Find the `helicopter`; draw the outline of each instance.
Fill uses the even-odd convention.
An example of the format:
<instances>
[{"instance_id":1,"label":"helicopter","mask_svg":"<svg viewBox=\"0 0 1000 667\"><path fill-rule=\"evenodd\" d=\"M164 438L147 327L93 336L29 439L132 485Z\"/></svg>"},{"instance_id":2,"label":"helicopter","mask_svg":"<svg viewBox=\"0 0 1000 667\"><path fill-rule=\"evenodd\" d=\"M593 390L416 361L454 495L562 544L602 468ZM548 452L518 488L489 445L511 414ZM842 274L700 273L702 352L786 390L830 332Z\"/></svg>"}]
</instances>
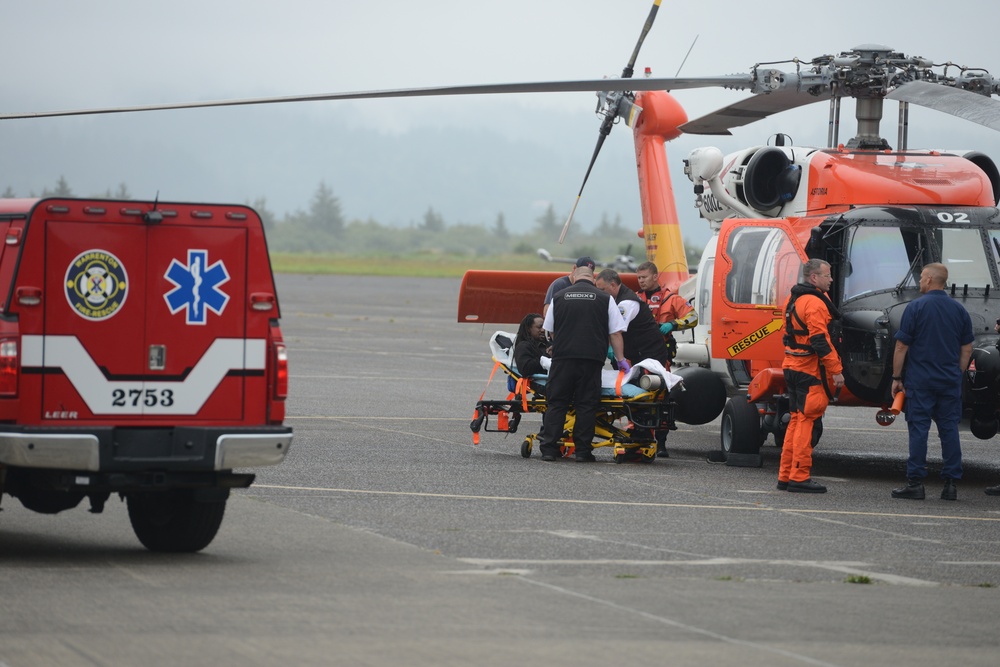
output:
<instances>
[{"instance_id":1,"label":"helicopter","mask_svg":"<svg viewBox=\"0 0 1000 667\"><path fill-rule=\"evenodd\" d=\"M907 55L883 45L867 44L833 55L753 65L748 73L708 77L632 78L638 54L661 2L655 0L626 67L619 78L550 82L447 86L0 115L0 120L209 107L381 98L584 91L597 93L600 125L597 145L560 239L565 237L603 143L615 125L622 123L633 129L646 258L658 265L661 282L694 303L701 321L679 345L673 364L697 400L678 408L678 422L707 423L721 416L721 448L731 465L760 465L760 448L768 435L781 445L788 408L783 401L781 306L805 259L818 257L830 262L834 278L830 296L843 315L842 354L846 387L839 398L840 405L877 407L880 424L892 421L888 409L893 337L906 304L919 295L916 278L924 264L941 260L951 271L951 294L970 311L977 339L965 399L972 432L981 439L996 435L1000 368L992 326L1000 307L1000 211L1000 172L991 158L975 150L911 149L908 145L909 106L917 104L1000 130L1000 84L986 71ZM781 112L819 102L829 104L827 147L796 146L785 134L727 155L713 146L692 150L683 161L694 205L712 233L694 274L688 267L678 222L677 199L670 179L665 144L685 134L730 135L732 130ZM463 279L458 302L458 321L512 323L537 306L551 280L551 272L469 271ZM723 88L751 94L717 111L691 121L674 93L696 88ZM895 148L881 132L885 99L899 103ZM845 98L854 99L857 130L845 143L841 141L841 105Z\"/></svg>"},{"instance_id":2,"label":"helicopter","mask_svg":"<svg viewBox=\"0 0 1000 667\"><path fill-rule=\"evenodd\" d=\"M604 268L610 268L620 273L633 273L637 270L638 264L634 256L631 255L631 243L624 249L623 254L616 255L614 259L608 262L595 261L596 266ZM575 258L561 257L555 257L547 250L543 248L539 248L536 253L540 258L548 262L574 264L578 260Z\"/></svg>"}]
</instances>

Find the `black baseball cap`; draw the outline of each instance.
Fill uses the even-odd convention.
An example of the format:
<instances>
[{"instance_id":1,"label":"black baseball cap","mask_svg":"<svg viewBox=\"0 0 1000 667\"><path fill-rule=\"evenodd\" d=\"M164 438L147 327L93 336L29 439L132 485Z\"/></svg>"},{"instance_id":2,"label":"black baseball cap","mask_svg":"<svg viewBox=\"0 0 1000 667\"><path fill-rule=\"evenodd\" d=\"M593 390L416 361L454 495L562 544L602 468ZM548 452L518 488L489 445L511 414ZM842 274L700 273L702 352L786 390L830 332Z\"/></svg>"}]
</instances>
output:
<instances>
[{"instance_id":1,"label":"black baseball cap","mask_svg":"<svg viewBox=\"0 0 1000 667\"><path fill-rule=\"evenodd\" d=\"M592 269L596 267L594 260L588 256L584 256L577 259L575 266L578 267L582 267L586 266Z\"/></svg>"}]
</instances>

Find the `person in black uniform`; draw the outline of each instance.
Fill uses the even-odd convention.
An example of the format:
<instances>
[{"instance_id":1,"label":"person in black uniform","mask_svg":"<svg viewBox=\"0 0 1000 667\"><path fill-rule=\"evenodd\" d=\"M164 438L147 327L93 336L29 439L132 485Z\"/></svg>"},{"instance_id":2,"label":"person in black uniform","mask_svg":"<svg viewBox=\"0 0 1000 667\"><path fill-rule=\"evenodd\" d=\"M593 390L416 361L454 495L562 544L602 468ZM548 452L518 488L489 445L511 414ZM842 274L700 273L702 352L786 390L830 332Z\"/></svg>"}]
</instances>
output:
<instances>
[{"instance_id":1,"label":"person in black uniform","mask_svg":"<svg viewBox=\"0 0 1000 667\"><path fill-rule=\"evenodd\" d=\"M543 418L543 433L539 448L544 461L554 461L560 457L559 442L564 428L565 418L571 403L576 413L573 435L577 463L596 461L592 451L597 409L600 403L601 375L609 342L621 371L629 368L624 356L621 333L625 324L620 312L611 298L594 285L593 269L588 266L574 268L573 285L556 293L544 319L543 328L553 334L552 359L546 391L548 405Z\"/></svg>"},{"instance_id":2,"label":"person in black uniform","mask_svg":"<svg viewBox=\"0 0 1000 667\"><path fill-rule=\"evenodd\" d=\"M664 338L647 304L643 302L633 290L622 284L619 274L612 269L604 269L596 277L596 287L608 294L615 300L626 322L626 329L622 332L625 357L633 364L644 359L653 359L666 366L668 362L668 352Z\"/></svg>"},{"instance_id":3,"label":"person in black uniform","mask_svg":"<svg viewBox=\"0 0 1000 667\"><path fill-rule=\"evenodd\" d=\"M522 320L515 339L513 358L519 374L523 377L546 373L540 362L542 356L551 356L551 349L545 337L543 326L544 319L542 315L537 313L530 313Z\"/></svg>"},{"instance_id":4,"label":"person in black uniform","mask_svg":"<svg viewBox=\"0 0 1000 667\"><path fill-rule=\"evenodd\" d=\"M611 296L617 304L626 323L626 329L622 332L623 338L624 354L631 364L647 359L656 360L666 368L669 366L670 355L663 335L649 307L633 290L622 284L619 274L611 269L604 269L596 276L596 286ZM669 457L665 445L667 434L667 429L656 429L657 457Z\"/></svg>"},{"instance_id":5,"label":"person in black uniform","mask_svg":"<svg viewBox=\"0 0 1000 667\"><path fill-rule=\"evenodd\" d=\"M543 310L542 315L545 315L550 307L552 299L555 293L572 285L573 283L573 271L568 274L560 277L554 280L548 287L543 303ZM575 267L589 266L593 270L596 266L594 260L588 256L582 256L576 260Z\"/></svg>"}]
</instances>

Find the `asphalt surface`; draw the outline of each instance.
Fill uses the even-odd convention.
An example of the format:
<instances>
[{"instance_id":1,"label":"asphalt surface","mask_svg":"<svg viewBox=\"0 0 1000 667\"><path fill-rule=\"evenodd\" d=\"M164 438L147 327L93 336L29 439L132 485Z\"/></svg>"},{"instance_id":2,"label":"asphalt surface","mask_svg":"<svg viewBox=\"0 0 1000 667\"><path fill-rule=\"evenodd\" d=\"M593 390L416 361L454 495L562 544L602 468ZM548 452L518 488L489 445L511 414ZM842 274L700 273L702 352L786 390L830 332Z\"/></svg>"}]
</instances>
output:
<instances>
[{"instance_id":1,"label":"asphalt surface","mask_svg":"<svg viewBox=\"0 0 1000 667\"><path fill-rule=\"evenodd\" d=\"M763 468L732 468L706 460L719 447L718 424L680 427L668 440L671 456L649 464L614 464L607 448L596 450L598 464L548 463L520 456L522 436L537 428L538 416L528 416L514 435L486 433L475 447L468 426L478 396L505 397L502 377L486 387L492 366L486 341L498 327L455 323L458 280L280 276L282 324L292 359L288 418L296 436L285 464L259 470L256 485L233 495L219 537L202 553L182 556L147 553L133 537L123 505L113 500L101 516L82 507L54 516L34 515L6 496L0 516L0 667L39 665L631 665L994 665L1000 650L1000 498L983 495L984 486L1000 483L997 443L962 434L966 468L957 503L938 499L939 483L930 482L927 501L891 500L889 490L902 482L906 448L905 425L876 426L872 409L830 408L813 475L831 490L822 496L775 491L778 449L766 445Z\"/></svg>"}]
</instances>

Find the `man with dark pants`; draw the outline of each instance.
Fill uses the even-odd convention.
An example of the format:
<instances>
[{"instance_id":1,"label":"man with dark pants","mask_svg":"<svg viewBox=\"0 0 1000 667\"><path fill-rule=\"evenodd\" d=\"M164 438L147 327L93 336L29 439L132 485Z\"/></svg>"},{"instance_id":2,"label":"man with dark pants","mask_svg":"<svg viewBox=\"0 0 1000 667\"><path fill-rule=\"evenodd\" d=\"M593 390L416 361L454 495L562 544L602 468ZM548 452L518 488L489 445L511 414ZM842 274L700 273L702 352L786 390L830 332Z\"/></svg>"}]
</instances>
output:
<instances>
[{"instance_id":1,"label":"man with dark pants","mask_svg":"<svg viewBox=\"0 0 1000 667\"><path fill-rule=\"evenodd\" d=\"M800 493L824 493L828 489L811 478L813 435L815 422L823 416L831 398L827 376L831 376L835 387L843 386L842 364L830 334L830 323L840 315L826 294L832 282L832 277L829 263L812 258L803 265L801 282L794 286L784 309L785 329L785 357L782 365L791 416L786 432L779 468L777 489Z\"/></svg>"},{"instance_id":2,"label":"man with dark pants","mask_svg":"<svg viewBox=\"0 0 1000 667\"><path fill-rule=\"evenodd\" d=\"M905 412L909 435L909 455L907 463L907 485L892 490L892 497L923 500L925 496L923 480L927 475L928 434L932 420L936 423L941 444L943 463L940 474L944 481L941 499L957 501L956 481L962 477L962 458L958 427L962 412L962 374L968 368L974 341L971 319L967 311L944 291L948 276L947 267L939 263L930 263L922 269L919 286L922 296L906 305L897 333L893 362L892 396L905 390Z\"/></svg>"},{"instance_id":3,"label":"man with dark pants","mask_svg":"<svg viewBox=\"0 0 1000 667\"><path fill-rule=\"evenodd\" d=\"M573 285L556 293L545 316L543 328L552 333L552 361L546 387L547 406L543 419L543 433L539 448L544 461L554 461L560 457L559 442L562 437L566 415L571 405L575 408L574 438L576 462L593 462L592 445L595 432L596 412L600 404L601 374L609 342L620 368L627 371L629 367L624 358L621 332L626 324L611 297L594 287L593 268L579 265L573 271Z\"/></svg>"},{"instance_id":4,"label":"man with dark pants","mask_svg":"<svg viewBox=\"0 0 1000 667\"><path fill-rule=\"evenodd\" d=\"M669 369L670 356L668 352L666 340L649 307L633 290L622 284L619 274L611 269L604 269L596 277L595 285L614 299L626 323L626 328L622 333L625 358L632 364L648 359L653 359ZM657 456L666 457L665 441L668 433L665 429L657 429L655 433L657 444Z\"/></svg>"}]
</instances>

